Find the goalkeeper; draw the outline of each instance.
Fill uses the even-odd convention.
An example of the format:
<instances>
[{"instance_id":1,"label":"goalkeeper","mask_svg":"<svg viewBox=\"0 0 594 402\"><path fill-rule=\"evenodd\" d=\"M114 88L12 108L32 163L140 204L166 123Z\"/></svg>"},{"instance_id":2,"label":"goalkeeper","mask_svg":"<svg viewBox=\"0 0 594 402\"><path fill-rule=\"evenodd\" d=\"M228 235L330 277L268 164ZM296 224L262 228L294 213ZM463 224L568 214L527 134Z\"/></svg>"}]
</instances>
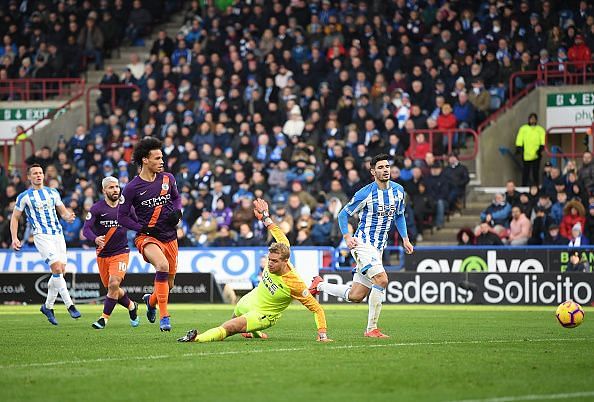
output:
<instances>
[{"instance_id":1,"label":"goalkeeper","mask_svg":"<svg viewBox=\"0 0 594 402\"><path fill-rule=\"evenodd\" d=\"M178 339L179 342L206 342L221 341L230 336L240 333L247 338L268 338L261 331L274 325L294 298L299 301L306 307L314 313L317 330L317 341L329 342L326 331L326 323L324 310L314 297L308 292L308 287L298 275L289 260L290 256L290 243L282 231L272 220L269 215L268 205L264 200L258 199L254 202L254 214L267 228L271 232L276 242L269 246L268 263L263 272L262 279L257 287L240 299L234 311L233 318L220 326L208 330L200 335L196 329L191 330L183 337Z\"/></svg>"}]
</instances>

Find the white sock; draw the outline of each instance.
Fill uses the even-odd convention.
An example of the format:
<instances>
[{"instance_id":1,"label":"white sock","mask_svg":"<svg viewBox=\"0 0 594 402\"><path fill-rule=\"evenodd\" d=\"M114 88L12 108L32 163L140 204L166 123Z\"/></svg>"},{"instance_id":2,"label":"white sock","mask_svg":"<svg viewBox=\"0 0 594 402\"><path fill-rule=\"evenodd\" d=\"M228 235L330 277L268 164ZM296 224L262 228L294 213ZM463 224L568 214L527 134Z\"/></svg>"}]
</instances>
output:
<instances>
[{"instance_id":1,"label":"white sock","mask_svg":"<svg viewBox=\"0 0 594 402\"><path fill-rule=\"evenodd\" d=\"M74 304L71 299L67 286L66 282L62 274L60 274L60 275L57 282L58 282L58 290L61 297L63 301L67 308Z\"/></svg>"},{"instance_id":2,"label":"white sock","mask_svg":"<svg viewBox=\"0 0 594 402\"><path fill-rule=\"evenodd\" d=\"M351 288L349 285L342 284L342 285L337 284L333 284L325 282L321 282L317 285L318 290L329 294L333 296L348 300L348 296Z\"/></svg>"},{"instance_id":3,"label":"white sock","mask_svg":"<svg viewBox=\"0 0 594 402\"><path fill-rule=\"evenodd\" d=\"M377 285L373 285L368 299L369 303L369 309L367 331L368 332L377 328L377 324L381 311L384 292L384 288Z\"/></svg>"},{"instance_id":4,"label":"white sock","mask_svg":"<svg viewBox=\"0 0 594 402\"><path fill-rule=\"evenodd\" d=\"M47 295L45 305L47 309L53 309L58 293L58 280L59 274L52 274L48 280L48 284Z\"/></svg>"}]
</instances>

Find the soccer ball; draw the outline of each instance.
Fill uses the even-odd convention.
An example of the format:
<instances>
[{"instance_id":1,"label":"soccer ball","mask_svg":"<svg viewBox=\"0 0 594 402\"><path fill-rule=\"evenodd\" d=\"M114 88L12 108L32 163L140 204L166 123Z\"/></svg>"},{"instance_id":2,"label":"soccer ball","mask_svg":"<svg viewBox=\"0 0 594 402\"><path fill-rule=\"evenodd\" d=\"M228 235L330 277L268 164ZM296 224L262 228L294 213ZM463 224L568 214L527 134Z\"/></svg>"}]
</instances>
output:
<instances>
[{"instance_id":1,"label":"soccer ball","mask_svg":"<svg viewBox=\"0 0 594 402\"><path fill-rule=\"evenodd\" d=\"M584 311L582 307L577 303L571 300L568 300L559 305L556 311L556 317L558 321L563 327L568 328L574 328L578 326L583 322L584 318Z\"/></svg>"}]
</instances>

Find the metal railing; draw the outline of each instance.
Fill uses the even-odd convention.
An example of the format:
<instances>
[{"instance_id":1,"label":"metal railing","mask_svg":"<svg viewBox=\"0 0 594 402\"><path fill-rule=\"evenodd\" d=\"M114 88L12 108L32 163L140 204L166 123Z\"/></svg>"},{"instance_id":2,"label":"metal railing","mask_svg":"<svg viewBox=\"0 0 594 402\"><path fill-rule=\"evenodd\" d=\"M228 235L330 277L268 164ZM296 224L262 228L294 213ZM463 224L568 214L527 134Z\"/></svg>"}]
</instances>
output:
<instances>
[{"instance_id":1,"label":"metal railing","mask_svg":"<svg viewBox=\"0 0 594 402\"><path fill-rule=\"evenodd\" d=\"M33 142L30 137L33 136L42 123L48 120L52 120L56 117L65 112L70 106L73 103L80 99L83 95L85 91L81 91L71 98L28 127L16 134L15 138L1 140L3 149L2 154L5 168L7 172L14 169L20 170L24 176L27 167L25 161L27 158L27 145L29 145L31 150L29 155L35 154L35 147ZM11 162L10 157L10 147L16 146L21 145L21 155L20 162ZM84 87L84 80L82 86Z\"/></svg>"},{"instance_id":2,"label":"metal railing","mask_svg":"<svg viewBox=\"0 0 594 402\"><path fill-rule=\"evenodd\" d=\"M488 116L477 128L479 134L504 113L515 105L521 99L538 86L551 85L584 85L594 80L594 61L588 62L551 62L540 66L535 70L513 72L509 78L508 87L509 99L496 111Z\"/></svg>"},{"instance_id":3,"label":"metal railing","mask_svg":"<svg viewBox=\"0 0 594 402\"><path fill-rule=\"evenodd\" d=\"M140 91L140 87L134 84L96 84L98 85L87 86L85 93L86 123L87 129L90 128L91 122L90 95L91 91L96 90L102 91L107 90L109 91L109 103L112 110L116 108L120 99L121 90L122 91L126 90L131 91Z\"/></svg>"},{"instance_id":4,"label":"metal railing","mask_svg":"<svg viewBox=\"0 0 594 402\"><path fill-rule=\"evenodd\" d=\"M572 158L581 157L587 146L590 141L588 136L592 135L592 131L593 126L557 126L555 127L551 127L546 131L545 138L545 152L547 156L557 158ZM571 136L570 143L570 148L569 152L565 152L560 144L551 144L555 142L552 137L556 137L562 140L562 137L566 137ZM579 144L584 146L579 150ZM577 136L583 137L578 141Z\"/></svg>"},{"instance_id":5,"label":"metal railing","mask_svg":"<svg viewBox=\"0 0 594 402\"><path fill-rule=\"evenodd\" d=\"M0 100L21 101L43 101L51 98L64 96L73 97L80 93L84 92L85 82L82 78L26 78L24 79L8 79L0 82Z\"/></svg>"},{"instance_id":6,"label":"metal railing","mask_svg":"<svg viewBox=\"0 0 594 402\"><path fill-rule=\"evenodd\" d=\"M471 153L460 153L458 156L460 160L472 160L476 158L479 148L479 135L475 130L468 128L458 128L454 129L443 130L433 129L420 129L410 131L410 148L409 146L410 155L414 154L417 145L416 138L416 134L424 134L427 141L430 147L430 151L436 155L436 159L441 160L447 159L448 155L458 148L461 143L466 142L460 137L470 135L473 137L473 147Z\"/></svg>"}]
</instances>

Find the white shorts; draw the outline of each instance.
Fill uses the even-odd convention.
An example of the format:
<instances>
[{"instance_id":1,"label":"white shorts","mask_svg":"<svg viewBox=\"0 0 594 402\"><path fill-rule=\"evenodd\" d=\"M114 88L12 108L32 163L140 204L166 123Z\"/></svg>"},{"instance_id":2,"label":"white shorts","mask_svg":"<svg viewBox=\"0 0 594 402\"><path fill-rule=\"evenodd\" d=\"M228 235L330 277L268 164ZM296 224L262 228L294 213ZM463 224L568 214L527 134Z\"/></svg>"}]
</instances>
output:
<instances>
[{"instance_id":1,"label":"white shorts","mask_svg":"<svg viewBox=\"0 0 594 402\"><path fill-rule=\"evenodd\" d=\"M65 240L63 235L37 234L34 237L34 243L42 258L49 266L57 262L67 263L67 252Z\"/></svg>"},{"instance_id":2,"label":"white shorts","mask_svg":"<svg viewBox=\"0 0 594 402\"><path fill-rule=\"evenodd\" d=\"M368 244L357 238L359 245L350 251L356 262L356 268L353 277L353 281L362 284L368 288L372 287L373 283L371 279L372 277L385 271L382 261L382 253L376 248Z\"/></svg>"}]
</instances>

